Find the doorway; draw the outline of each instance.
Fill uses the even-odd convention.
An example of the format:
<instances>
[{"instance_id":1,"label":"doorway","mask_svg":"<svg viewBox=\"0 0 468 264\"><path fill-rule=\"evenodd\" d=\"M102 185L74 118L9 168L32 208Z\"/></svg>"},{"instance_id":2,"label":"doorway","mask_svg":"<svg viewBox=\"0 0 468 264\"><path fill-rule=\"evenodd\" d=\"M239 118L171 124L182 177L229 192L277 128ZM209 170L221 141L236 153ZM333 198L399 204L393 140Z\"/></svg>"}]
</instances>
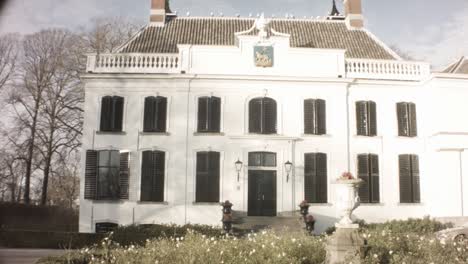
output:
<instances>
[{"instance_id":1,"label":"doorway","mask_svg":"<svg viewBox=\"0 0 468 264\"><path fill-rule=\"evenodd\" d=\"M276 171L264 170L249 170L248 175L248 216L276 216Z\"/></svg>"}]
</instances>

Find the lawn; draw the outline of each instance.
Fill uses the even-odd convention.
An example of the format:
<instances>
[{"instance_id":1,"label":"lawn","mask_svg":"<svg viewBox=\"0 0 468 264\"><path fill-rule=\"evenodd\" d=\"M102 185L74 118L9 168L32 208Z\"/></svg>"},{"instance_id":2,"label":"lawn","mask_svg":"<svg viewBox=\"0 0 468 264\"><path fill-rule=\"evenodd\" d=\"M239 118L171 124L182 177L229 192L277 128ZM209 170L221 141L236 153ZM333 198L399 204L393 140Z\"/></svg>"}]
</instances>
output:
<instances>
[{"instance_id":1,"label":"lawn","mask_svg":"<svg viewBox=\"0 0 468 264\"><path fill-rule=\"evenodd\" d=\"M326 254L325 247L327 235L311 236L305 233L293 233L285 231L277 232L269 230L248 234L242 237L222 235L206 235L196 231L188 230L184 236L168 236L150 239L139 245L129 245L123 246L113 240L113 236L118 234L118 229L115 234L111 234L99 244L76 251L71 251L61 257L54 257L42 259L39 263L43 264L74 263L174 263L308 263L323 263ZM412 219L405 221L393 221L382 224L361 224L360 233L367 241L367 245L358 252L354 258L349 260L350 263L403 263L412 264L425 263L468 263L468 244L464 242L456 242L441 238L437 238L434 232L447 228L447 226L435 221L427 219Z\"/></svg>"}]
</instances>

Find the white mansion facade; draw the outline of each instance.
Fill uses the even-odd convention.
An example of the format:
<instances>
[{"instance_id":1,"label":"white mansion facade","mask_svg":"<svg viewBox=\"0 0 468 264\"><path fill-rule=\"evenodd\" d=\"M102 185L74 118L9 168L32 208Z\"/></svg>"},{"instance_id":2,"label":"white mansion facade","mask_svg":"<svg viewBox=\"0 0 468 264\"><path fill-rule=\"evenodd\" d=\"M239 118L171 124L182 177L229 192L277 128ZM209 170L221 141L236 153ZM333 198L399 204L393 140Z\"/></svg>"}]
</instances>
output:
<instances>
[{"instance_id":1,"label":"white mansion facade","mask_svg":"<svg viewBox=\"0 0 468 264\"><path fill-rule=\"evenodd\" d=\"M325 19L194 17L175 17L165 6L165 0L152 0L151 24L139 32L115 54L90 54L85 75L85 114L80 201L80 232L95 232L96 224L113 223L121 225L161 223L195 223L221 225L220 201L231 200L235 212L248 216L289 216L298 210L298 204L305 199L311 204L310 212L317 220L317 228L319 232L336 221L334 180L347 170L366 182L359 190L362 203L355 215L369 222L429 215L435 217L468 216L468 120L463 115L468 112L468 61L458 61L443 73L430 72L429 63L405 61L363 27L360 0L345 0L346 16L335 13Z\"/></svg>"}]
</instances>

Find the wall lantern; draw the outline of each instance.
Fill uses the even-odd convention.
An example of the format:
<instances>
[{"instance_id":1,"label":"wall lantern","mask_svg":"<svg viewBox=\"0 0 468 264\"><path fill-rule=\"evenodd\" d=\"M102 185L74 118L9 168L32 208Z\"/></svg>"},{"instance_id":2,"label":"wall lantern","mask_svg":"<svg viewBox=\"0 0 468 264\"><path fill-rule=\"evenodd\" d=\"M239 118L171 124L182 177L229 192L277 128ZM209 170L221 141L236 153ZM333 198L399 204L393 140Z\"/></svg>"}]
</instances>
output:
<instances>
[{"instance_id":1,"label":"wall lantern","mask_svg":"<svg viewBox=\"0 0 468 264\"><path fill-rule=\"evenodd\" d=\"M292 166L293 165L289 160L284 164L287 175L287 183L289 180L289 173L291 172Z\"/></svg>"},{"instance_id":2,"label":"wall lantern","mask_svg":"<svg viewBox=\"0 0 468 264\"><path fill-rule=\"evenodd\" d=\"M241 168L242 170L243 163L238 159L235 163L235 168L237 172L237 180L239 183L240 174Z\"/></svg>"}]
</instances>

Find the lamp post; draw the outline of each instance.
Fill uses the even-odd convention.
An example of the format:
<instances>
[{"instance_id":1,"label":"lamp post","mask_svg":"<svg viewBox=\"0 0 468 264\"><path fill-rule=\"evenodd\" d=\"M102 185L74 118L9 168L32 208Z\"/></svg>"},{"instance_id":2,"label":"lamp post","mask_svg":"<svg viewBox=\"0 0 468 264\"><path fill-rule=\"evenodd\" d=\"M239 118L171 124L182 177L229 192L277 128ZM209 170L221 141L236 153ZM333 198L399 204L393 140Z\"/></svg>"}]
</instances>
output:
<instances>
[{"instance_id":1,"label":"lamp post","mask_svg":"<svg viewBox=\"0 0 468 264\"><path fill-rule=\"evenodd\" d=\"M287 183L289 180L289 173L291 172L292 166L293 165L289 160L284 164L287 175Z\"/></svg>"},{"instance_id":2,"label":"lamp post","mask_svg":"<svg viewBox=\"0 0 468 264\"><path fill-rule=\"evenodd\" d=\"M240 174L241 168L242 170L243 163L238 159L235 163L235 168L237 172L237 180L239 183Z\"/></svg>"}]
</instances>

